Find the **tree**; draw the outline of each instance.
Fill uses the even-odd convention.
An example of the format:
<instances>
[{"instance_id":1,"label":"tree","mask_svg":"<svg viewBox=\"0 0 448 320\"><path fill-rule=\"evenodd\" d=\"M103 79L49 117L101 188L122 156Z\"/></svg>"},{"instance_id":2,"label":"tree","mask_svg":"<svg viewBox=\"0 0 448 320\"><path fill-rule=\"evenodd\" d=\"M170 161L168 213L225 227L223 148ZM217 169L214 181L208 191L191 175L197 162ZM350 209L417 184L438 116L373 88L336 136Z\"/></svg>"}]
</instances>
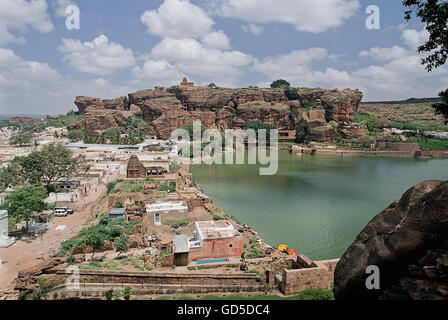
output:
<instances>
[{"instance_id":1,"label":"tree","mask_svg":"<svg viewBox=\"0 0 448 320\"><path fill-rule=\"evenodd\" d=\"M255 121L251 121L246 123L246 130L249 129L253 129L256 133L258 140L260 140L259 131L259 130L263 129L266 130L266 143L269 144L270 140L270 130L278 129L273 125L264 123L262 121L258 120Z\"/></svg>"},{"instance_id":2,"label":"tree","mask_svg":"<svg viewBox=\"0 0 448 320\"><path fill-rule=\"evenodd\" d=\"M285 80L281 79L275 81L271 84L271 88L286 88L290 86L290 83Z\"/></svg>"},{"instance_id":3,"label":"tree","mask_svg":"<svg viewBox=\"0 0 448 320\"><path fill-rule=\"evenodd\" d=\"M297 88L292 88L288 86L285 90L285 94L288 99L291 100L297 100L299 99L298 90Z\"/></svg>"},{"instance_id":4,"label":"tree","mask_svg":"<svg viewBox=\"0 0 448 320\"><path fill-rule=\"evenodd\" d=\"M307 122L304 118L301 118L298 122L297 126L296 127L296 142L299 143L308 144L309 140L310 130L309 126Z\"/></svg>"},{"instance_id":5,"label":"tree","mask_svg":"<svg viewBox=\"0 0 448 320\"><path fill-rule=\"evenodd\" d=\"M121 132L121 130L117 128L109 128L103 132L103 136L105 140L110 142L111 143L118 144L120 140Z\"/></svg>"},{"instance_id":6,"label":"tree","mask_svg":"<svg viewBox=\"0 0 448 320\"><path fill-rule=\"evenodd\" d=\"M81 129L77 129L69 131L67 136L70 141L74 141L79 142L77 141L82 141L85 139L86 135L85 130Z\"/></svg>"},{"instance_id":7,"label":"tree","mask_svg":"<svg viewBox=\"0 0 448 320\"><path fill-rule=\"evenodd\" d=\"M40 213L48 207L44 201L48 196L47 188L41 187L25 186L21 188L16 190L15 190L8 194L5 198L5 206L11 216L27 222L27 226L33 212Z\"/></svg>"},{"instance_id":8,"label":"tree","mask_svg":"<svg viewBox=\"0 0 448 320\"><path fill-rule=\"evenodd\" d=\"M441 96L442 102L434 104L433 107L435 109L435 113L444 117L445 121L445 124L448 125L448 89L446 90L439 93L440 98Z\"/></svg>"},{"instance_id":9,"label":"tree","mask_svg":"<svg viewBox=\"0 0 448 320\"><path fill-rule=\"evenodd\" d=\"M215 83L211 83L207 85L207 87L212 88L216 88L217 87Z\"/></svg>"},{"instance_id":10,"label":"tree","mask_svg":"<svg viewBox=\"0 0 448 320\"><path fill-rule=\"evenodd\" d=\"M371 133L376 129L380 127L380 123L377 117L373 116L370 116L366 121L366 126L369 132Z\"/></svg>"},{"instance_id":11,"label":"tree","mask_svg":"<svg viewBox=\"0 0 448 320\"><path fill-rule=\"evenodd\" d=\"M32 135L28 133L20 133L11 137L9 143L13 146L18 146L22 147L24 146L31 145Z\"/></svg>"},{"instance_id":12,"label":"tree","mask_svg":"<svg viewBox=\"0 0 448 320\"><path fill-rule=\"evenodd\" d=\"M418 47L418 52L421 53L425 52L430 54L427 57L422 59L422 64L426 65L426 69L430 72L439 67L445 64L448 58L448 2L443 0L404 0L403 5L410 9L405 12L405 20L410 21L414 13L422 22L426 24L426 29L429 33L429 40ZM448 89L439 93L442 102L434 105L435 113L443 116L445 120L445 124L448 124Z\"/></svg>"},{"instance_id":13,"label":"tree","mask_svg":"<svg viewBox=\"0 0 448 320\"><path fill-rule=\"evenodd\" d=\"M16 181L19 183L25 183L36 186L44 186L48 188L58 181L69 178L82 170L86 170L86 162L84 156L80 155L74 157L73 152L61 143L53 144L55 143L46 145L39 151L32 152L27 156L14 158L9 167L10 171L17 175Z\"/></svg>"},{"instance_id":14,"label":"tree","mask_svg":"<svg viewBox=\"0 0 448 320\"><path fill-rule=\"evenodd\" d=\"M3 191L10 187L13 187L21 184L23 181L22 177L18 174L19 170L19 167L17 162L13 161L6 167L4 167L0 169L0 191Z\"/></svg>"}]
</instances>

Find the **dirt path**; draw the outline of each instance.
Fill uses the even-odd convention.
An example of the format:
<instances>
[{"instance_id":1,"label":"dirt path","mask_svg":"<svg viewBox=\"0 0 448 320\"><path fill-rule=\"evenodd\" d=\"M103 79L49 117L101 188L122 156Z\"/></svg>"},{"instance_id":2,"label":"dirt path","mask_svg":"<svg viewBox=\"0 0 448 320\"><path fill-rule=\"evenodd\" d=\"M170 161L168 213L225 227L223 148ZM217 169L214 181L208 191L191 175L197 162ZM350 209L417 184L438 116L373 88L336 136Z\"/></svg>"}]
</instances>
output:
<instances>
[{"instance_id":1,"label":"dirt path","mask_svg":"<svg viewBox=\"0 0 448 320\"><path fill-rule=\"evenodd\" d=\"M11 282L15 279L19 271L33 266L48 258L60 249L60 243L76 235L83 227L89 217L90 213L91 207L102 194L106 192L106 185L98 185L88 196L72 205L75 209L75 213L66 217L55 217L51 226L42 236L31 235L20 239L15 244L8 248L0 248L0 258L2 261L2 266L0 269L0 291L10 289ZM61 231L55 230L59 226L65 226L65 229Z\"/></svg>"}]
</instances>

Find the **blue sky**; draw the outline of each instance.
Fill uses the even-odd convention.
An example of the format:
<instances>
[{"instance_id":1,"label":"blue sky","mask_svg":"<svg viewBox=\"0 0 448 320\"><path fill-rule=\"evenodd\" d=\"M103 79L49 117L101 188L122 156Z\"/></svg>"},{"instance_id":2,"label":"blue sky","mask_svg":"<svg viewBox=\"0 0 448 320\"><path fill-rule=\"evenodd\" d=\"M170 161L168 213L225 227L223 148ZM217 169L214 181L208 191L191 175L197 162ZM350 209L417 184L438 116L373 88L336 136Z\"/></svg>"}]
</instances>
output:
<instances>
[{"instance_id":1,"label":"blue sky","mask_svg":"<svg viewBox=\"0 0 448 320\"><path fill-rule=\"evenodd\" d=\"M435 96L448 85L448 71L445 67L429 74L419 62L422 56L416 54L416 46L427 39L427 33L418 21L404 23L402 1L378 0L374 1L344 0L131 0L0 0L0 113L18 113L57 114L75 108L73 101L78 94L106 98L118 97L137 90L178 84L184 75L201 86L211 82L227 87L268 86L273 80L284 78L297 87L357 88L364 91L364 101L400 99ZM373 4L380 9L380 30L370 30L365 27L366 7ZM67 30L65 8L70 5L78 6L81 14L79 30Z\"/></svg>"}]
</instances>

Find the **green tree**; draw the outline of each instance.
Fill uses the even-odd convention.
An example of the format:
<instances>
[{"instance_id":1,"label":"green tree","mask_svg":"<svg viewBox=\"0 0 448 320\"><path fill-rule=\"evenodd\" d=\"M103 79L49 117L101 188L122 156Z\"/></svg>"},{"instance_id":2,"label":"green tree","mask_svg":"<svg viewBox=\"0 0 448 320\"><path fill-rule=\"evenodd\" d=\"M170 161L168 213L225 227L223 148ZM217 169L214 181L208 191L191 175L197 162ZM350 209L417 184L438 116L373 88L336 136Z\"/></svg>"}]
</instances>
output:
<instances>
[{"instance_id":1,"label":"green tree","mask_svg":"<svg viewBox=\"0 0 448 320\"><path fill-rule=\"evenodd\" d=\"M106 130L103 133L104 140L111 142L109 143L117 144L120 142L121 130L117 128L110 128Z\"/></svg>"},{"instance_id":2,"label":"green tree","mask_svg":"<svg viewBox=\"0 0 448 320\"><path fill-rule=\"evenodd\" d=\"M43 202L48 196L47 188L41 187L25 186L21 188L16 190L15 190L8 194L5 198L5 206L11 216L20 220L25 220L28 228L28 223L30 219L33 212L39 213L46 209L47 205Z\"/></svg>"},{"instance_id":3,"label":"green tree","mask_svg":"<svg viewBox=\"0 0 448 320\"><path fill-rule=\"evenodd\" d=\"M297 88L292 88L288 86L285 90L285 94L288 99L291 100L297 100L299 99L298 90Z\"/></svg>"},{"instance_id":4,"label":"green tree","mask_svg":"<svg viewBox=\"0 0 448 320\"><path fill-rule=\"evenodd\" d=\"M67 136L70 141L74 141L79 142L77 141L82 141L85 139L86 135L85 130L83 129L74 129L76 130L71 130L69 131Z\"/></svg>"},{"instance_id":5,"label":"green tree","mask_svg":"<svg viewBox=\"0 0 448 320\"><path fill-rule=\"evenodd\" d=\"M13 161L6 167L0 168L0 191L3 191L10 187L18 186L19 185L23 183L23 177L22 177L18 174L19 170L19 167L17 162Z\"/></svg>"},{"instance_id":6,"label":"green tree","mask_svg":"<svg viewBox=\"0 0 448 320\"><path fill-rule=\"evenodd\" d=\"M83 155L74 156L71 150L61 143L53 144L55 143L46 145L39 151L35 151L24 157L16 157L10 165L11 169L17 174L18 182L27 183L31 185L38 186L42 185L48 188L58 181L69 178L82 170L87 170L85 159Z\"/></svg>"},{"instance_id":7,"label":"green tree","mask_svg":"<svg viewBox=\"0 0 448 320\"><path fill-rule=\"evenodd\" d=\"M290 86L290 83L288 81L281 79L275 81L271 84L271 88L285 88Z\"/></svg>"},{"instance_id":8,"label":"green tree","mask_svg":"<svg viewBox=\"0 0 448 320\"><path fill-rule=\"evenodd\" d=\"M414 14L426 25L426 29L429 33L429 38L427 42L418 47L418 53L429 53L428 56L422 59L422 64L424 64L429 72L445 64L448 58L448 2L445 0L404 0L403 5L409 9L405 13L405 19L409 22ZM433 105L436 114L444 116L445 124L448 124L448 89L439 93L442 102Z\"/></svg>"},{"instance_id":9,"label":"green tree","mask_svg":"<svg viewBox=\"0 0 448 320\"><path fill-rule=\"evenodd\" d=\"M251 121L246 123L246 130L251 129L253 129L256 133L258 141L259 139L260 141L262 137L260 134L259 130L263 129L266 130L266 143L269 144L270 140L270 130L276 129L277 128L273 125L264 123L262 121L258 120L254 121Z\"/></svg>"},{"instance_id":10,"label":"green tree","mask_svg":"<svg viewBox=\"0 0 448 320\"><path fill-rule=\"evenodd\" d=\"M211 83L207 85L207 87L212 88L216 88L217 87L215 83Z\"/></svg>"},{"instance_id":11,"label":"green tree","mask_svg":"<svg viewBox=\"0 0 448 320\"><path fill-rule=\"evenodd\" d=\"M375 116L371 116L366 120L366 124L365 122L367 128L371 135L371 133L376 129L380 127L380 123L377 117Z\"/></svg>"},{"instance_id":12,"label":"green tree","mask_svg":"<svg viewBox=\"0 0 448 320\"><path fill-rule=\"evenodd\" d=\"M297 126L296 127L296 142L299 143L308 144L309 140L310 130L308 123L304 118L301 118L298 122Z\"/></svg>"},{"instance_id":13,"label":"green tree","mask_svg":"<svg viewBox=\"0 0 448 320\"><path fill-rule=\"evenodd\" d=\"M21 147L31 145L32 135L29 133L20 133L11 137L9 143L13 146L19 146Z\"/></svg>"}]
</instances>

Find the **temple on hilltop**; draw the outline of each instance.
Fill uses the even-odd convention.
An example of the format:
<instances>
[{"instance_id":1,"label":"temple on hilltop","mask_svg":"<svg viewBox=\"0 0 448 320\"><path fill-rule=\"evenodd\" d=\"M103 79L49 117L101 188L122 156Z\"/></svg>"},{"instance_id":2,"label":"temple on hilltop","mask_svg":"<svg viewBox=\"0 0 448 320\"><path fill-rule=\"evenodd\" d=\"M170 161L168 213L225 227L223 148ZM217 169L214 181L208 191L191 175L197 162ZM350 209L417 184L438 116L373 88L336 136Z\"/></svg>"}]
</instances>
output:
<instances>
[{"instance_id":1,"label":"temple on hilltop","mask_svg":"<svg viewBox=\"0 0 448 320\"><path fill-rule=\"evenodd\" d=\"M187 89L195 87L194 86L194 82L188 82L188 81L187 77L184 77L182 82L180 83L179 87L183 89Z\"/></svg>"}]
</instances>

